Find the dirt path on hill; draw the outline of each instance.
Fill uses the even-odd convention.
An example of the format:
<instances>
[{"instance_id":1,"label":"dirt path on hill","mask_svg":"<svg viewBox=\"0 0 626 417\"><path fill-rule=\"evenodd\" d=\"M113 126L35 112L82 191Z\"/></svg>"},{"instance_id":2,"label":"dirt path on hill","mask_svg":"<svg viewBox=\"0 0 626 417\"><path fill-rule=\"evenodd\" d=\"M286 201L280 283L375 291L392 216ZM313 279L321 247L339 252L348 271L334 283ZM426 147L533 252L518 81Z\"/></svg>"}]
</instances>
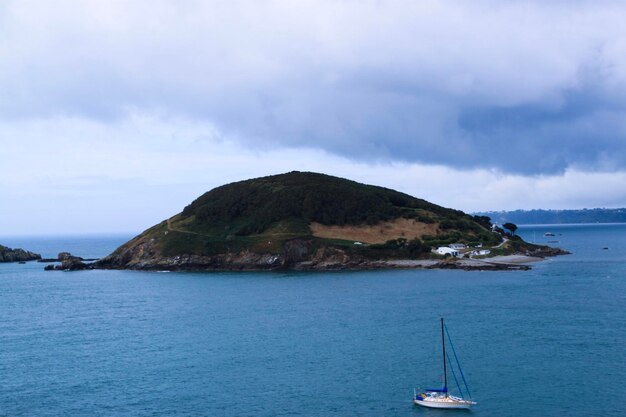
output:
<instances>
[{"instance_id":1,"label":"dirt path on hill","mask_svg":"<svg viewBox=\"0 0 626 417\"><path fill-rule=\"evenodd\" d=\"M209 235L202 234L195 232L178 229L172 227L171 222L171 218L167 219L167 227L168 231L174 231L176 232L190 234L203 236L207 236Z\"/></svg>"},{"instance_id":2,"label":"dirt path on hill","mask_svg":"<svg viewBox=\"0 0 626 417\"><path fill-rule=\"evenodd\" d=\"M503 237L503 241L499 244L491 248L494 249L499 248L501 247L509 241L509 239L505 237Z\"/></svg>"},{"instance_id":3,"label":"dirt path on hill","mask_svg":"<svg viewBox=\"0 0 626 417\"><path fill-rule=\"evenodd\" d=\"M171 222L172 218L168 218L166 222L167 222L167 230L170 231L189 234L207 237L211 238L215 236L207 234L200 233L186 230L179 229L172 226ZM263 233L263 237L276 237L295 236L293 237L301 236L301 234L293 233L283 233L280 232L276 233ZM257 237L262 235L248 235L248 237Z\"/></svg>"}]
</instances>

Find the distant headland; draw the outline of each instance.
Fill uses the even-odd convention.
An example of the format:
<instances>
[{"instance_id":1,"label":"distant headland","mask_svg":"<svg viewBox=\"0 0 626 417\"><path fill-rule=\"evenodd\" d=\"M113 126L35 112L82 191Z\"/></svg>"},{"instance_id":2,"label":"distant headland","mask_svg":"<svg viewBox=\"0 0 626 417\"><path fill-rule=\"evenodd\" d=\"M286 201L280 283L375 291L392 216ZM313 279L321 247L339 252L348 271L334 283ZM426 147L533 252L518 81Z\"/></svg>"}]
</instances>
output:
<instances>
[{"instance_id":1,"label":"distant headland","mask_svg":"<svg viewBox=\"0 0 626 417\"><path fill-rule=\"evenodd\" d=\"M594 223L626 223L626 208L615 208L611 209L603 208L592 208L594 209L560 210L546 210L542 209L526 210L502 211L493 211L474 213L479 216L487 216L494 222L500 224L508 222L519 224L571 224Z\"/></svg>"},{"instance_id":2,"label":"distant headland","mask_svg":"<svg viewBox=\"0 0 626 417\"><path fill-rule=\"evenodd\" d=\"M214 271L237 270L275 270L280 269L315 270L399 268L528 269L521 261L568 253L559 249L527 243L515 234L514 226L507 230L492 225L488 217L469 215L457 210L442 207L397 191L318 173L293 171L288 173L247 180L220 186L202 195L176 215L150 228L123 245L108 256L87 267L109 269Z\"/></svg>"}]
</instances>

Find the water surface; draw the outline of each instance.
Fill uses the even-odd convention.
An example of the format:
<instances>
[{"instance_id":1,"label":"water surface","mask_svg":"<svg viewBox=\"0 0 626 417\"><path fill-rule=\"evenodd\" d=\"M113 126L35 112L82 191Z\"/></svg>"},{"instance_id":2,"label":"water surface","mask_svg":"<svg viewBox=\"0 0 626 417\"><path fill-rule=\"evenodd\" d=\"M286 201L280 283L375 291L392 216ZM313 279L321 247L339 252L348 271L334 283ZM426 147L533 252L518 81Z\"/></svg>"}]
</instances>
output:
<instances>
[{"instance_id":1,"label":"water surface","mask_svg":"<svg viewBox=\"0 0 626 417\"><path fill-rule=\"evenodd\" d=\"M626 395L620 387L626 378L624 351L626 344L626 225L520 227L519 234L532 241L559 240L555 244L575 253L537 264L532 271L465 272L420 270L326 273L159 273L120 271L44 272L42 263L0 264L0 416L442 416L451 412L417 408L410 403L414 385L437 385L441 378L438 317L445 316L477 406L468 416L621 416L625 413ZM54 256L63 249L84 257L104 256L128 237L92 237L53 239L0 240L3 244L43 252L43 256ZM544 237L546 230L557 236Z\"/></svg>"}]
</instances>

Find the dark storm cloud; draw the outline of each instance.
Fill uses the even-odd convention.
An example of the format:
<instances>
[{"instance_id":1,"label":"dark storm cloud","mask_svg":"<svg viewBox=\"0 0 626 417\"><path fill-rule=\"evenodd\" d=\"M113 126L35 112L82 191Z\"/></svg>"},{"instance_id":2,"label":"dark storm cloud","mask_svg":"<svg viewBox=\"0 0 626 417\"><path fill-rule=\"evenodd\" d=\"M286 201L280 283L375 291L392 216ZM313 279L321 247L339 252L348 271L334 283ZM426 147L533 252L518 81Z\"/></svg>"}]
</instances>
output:
<instances>
[{"instance_id":1,"label":"dark storm cloud","mask_svg":"<svg viewBox=\"0 0 626 417\"><path fill-rule=\"evenodd\" d=\"M401 161L448 165L457 168L493 168L508 172L527 174L559 173L571 167L589 170L622 170L626 168L626 37L622 28L626 8L619 3L561 2L546 4L539 2L373 1L231 2L227 3L144 1L127 3L61 1L32 7L16 1L0 6L0 39L5 46L0 52L3 65L0 69L0 120L37 119L67 116L105 121L123 119L131 111L170 115L213 124L220 132L253 148L312 147L364 161Z\"/></svg>"},{"instance_id":2,"label":"dark storm cloud","mask_svg":"<svg viewBox=\"0 0 626 417\"><path fill-rule=\"evenodd\" d=\"M615 170L626 167L626 104L605 95L594 86L585 86L581 88L562 91L559 104L541 103L523 104L515 106L482 106L462 108L459 114L458 125L468 141L476 144L475 148L483 151L483 159L489 164L497 164L492 159L505 157L501 162L508 164L510 170L525 173L541 172L546 173L561 172L568 167L574 166L580 169L590 170L599 169Z\"/></svg>"}]
</instances>

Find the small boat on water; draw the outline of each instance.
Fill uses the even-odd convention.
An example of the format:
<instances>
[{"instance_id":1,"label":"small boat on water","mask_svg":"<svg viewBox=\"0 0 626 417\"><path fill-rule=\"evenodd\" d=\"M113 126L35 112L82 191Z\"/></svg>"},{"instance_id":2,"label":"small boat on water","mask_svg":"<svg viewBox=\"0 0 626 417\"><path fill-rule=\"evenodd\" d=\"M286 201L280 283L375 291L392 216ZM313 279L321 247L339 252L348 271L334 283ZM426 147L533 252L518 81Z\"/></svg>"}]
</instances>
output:
<instances>
[{"instance_id":1,"label":"small boat on water","mask_svg":"<svg viewBox=\"0 0 626 417\"><path fill-rule=\"evenodd\" d=\"M544 233L544 236L549 237L551 236L555 236L555 234L551 232L548 232Z\"/></svg>"},{"instance_id":2,"label":"small boat on water","mask_svg":"<svg viewBox=\"0 0 626 417\"><path fill-rule=\"evenodd\" d=\"M447 329L444 324L444 319L441 318L442 351L443 363L444 385L442 389L422 389L418 388L414 390L414 404L431 408L454 409L468 409L477 403L469 399L464 398L449 356L446 352L445 336ZM447 379L447 362L449 362L451 370L461 396L454 396L449 393ZM461 377L469 398L472 398L453 346L448 333L448 339Z\"/></svg>"}]
</instances>

